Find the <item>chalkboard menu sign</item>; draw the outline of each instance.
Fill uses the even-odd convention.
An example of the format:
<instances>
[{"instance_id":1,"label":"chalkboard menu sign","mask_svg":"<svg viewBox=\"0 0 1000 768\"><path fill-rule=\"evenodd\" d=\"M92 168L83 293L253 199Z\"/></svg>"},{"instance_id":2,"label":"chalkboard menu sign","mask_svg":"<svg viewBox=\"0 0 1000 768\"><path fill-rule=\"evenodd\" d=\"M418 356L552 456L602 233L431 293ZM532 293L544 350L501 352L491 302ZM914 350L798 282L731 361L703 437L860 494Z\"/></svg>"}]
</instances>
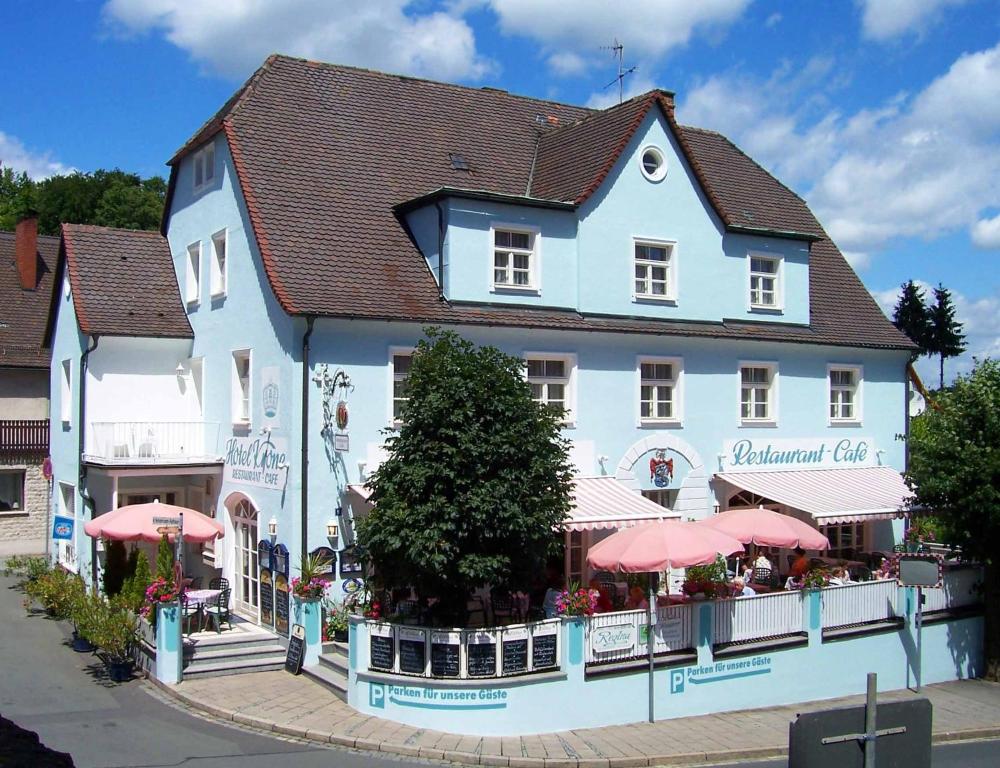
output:
<instances>
[{"instance_id":1,"label":"chalkboard menu sign","mask_svg":"<svg viewBox=\"0 0 1000 768\"><path fill-rule=\"evenodd\" d=\"M301 624L294 625L287 650L285 664L285 670L297 676L301 671L304 658L305 644L305 629Z\"/></svg>"},{"instance_id":2,"label":"chalkboard menu sign","mask_svg":"<svg viewBox=\"0 0 1000 768\"><path fill-rule=\"evenodd\" d=\"M385 625L370 625L370 668L391 671L394 665L395 653L391 626Z\"/></svg>"},{"instance_id":3,"label":"chalkboard menu sign","mask_svg":"<svg viewBox=\"0 0 1000 768\"><path fill-rule=\"evenodd\" d=\"M260 610L261 624L268 627L274 627L274 594L272 574L270 570L261 569L260 574Z\"/></svg>"},{"instance_id":4,"label":"chalkboard menu sign","mask_svg":"<svg viewBox=\"0 0 1000 768\"><path fill-rule=\"evenodd\" d=\"M460 658L461 640L460 633L454 632L433 632L431 638L431 674L436 677L458 677L460 673Z\"/></svg>"},{"instance_id":5,"label":"chalkboard menu sign","mask_svg":"<svg viewBox=\"0 0 1000 768\"><path fill-rule=\"evenodd\" d=\"M526 627L506 630L503 635L502 642L501 667L503 675L513 675L528 672L528 631Z\"/></svg>"},{"instance_id":6,"label":"chalkboard menu sign","mask_svg":"<svg viewBox=\"0 0 1000 768\"><path fill-rule=\"evenodd\" d=\"M258 544L258 567L262 570L270 570L272 567L272 547L271 543L265 540L261 540Z\"/></svg>"},{"instance_id":7,"label":"chalkboard menu sign","mask_svg":"<svg viewBox=\"0 0 1000 768\"><path fill-rule=\"evenodd\" d=\"M362 573L362 568L360 554L356 546L351 546L342 550L340 554L340 572L342 576L358 574Z\"/></svg>"},{"instance_id":8,"label":"chalkboard menu sign","mask_svg":"<svg viewBox=\"0 0 1000 768\"><path fill-rule=\"evenodd\" d=\"M277 573L283 574L287 577L289 573L289 553L287 547L282 544L278 544L273 547L271 562L271 568Z\"/></svg>"},{"instance_id":9,"label":"chalkboard menu sign","mask_svg":"<svg viewBox=\"0 0 1000 768\"><path fill-rule=\"evenodd\" d=\"M335 551L329 547L318 547L311 552L310 555L321 560L325 564L318 574L321 578L336 579L337 575L337 556Z\"/></svg>"},{"instance_id":10,"label":"chalkboard menu sign","mask_svg":"<svg viewBox=\"0 0 1000 768\"><path fill-rule=\"evenodd\" d=\"M536 670L548 667L553 667L557 665L557 636L558 628L554 626L552 631L542 632L536 631L532 639L532 668Z\"/></svg>"},{"instance_id":11,"label":"chalkboard menu sign","mask_svg":"<svg viewBox=\"0 0 1000 768\"><path fill-rule=\"evenodd\" d=\"M278 634L284 636L288 635L289 629L289 620L290 596L287 576L279 572L275 577L275 628Z\"/></svg>"},{"instance_id":12,"label":"chalkboard menu sign","mask_svg":"<svg viewBox=\"0 0 1000 768\"><path fill-rule=\"evenodd\" d=\"M426 639L424 633L419 630L400 628L399 633L399 671L404 673L417 674L423 674L426 666Z\"/></svg>"},{"instance_id":13,"label":"chalkboard menu sign","mask_svg":"<svg viewBox=\"0 0 1000 768\"><path fill-rule=\"evenodd\" d=\"M467 643L467 669L470 677L479 677L494 676L496 672L497 648L497 639L493 634L482 632L476 632L468 636Z\"/></svg>"}]
</instances>

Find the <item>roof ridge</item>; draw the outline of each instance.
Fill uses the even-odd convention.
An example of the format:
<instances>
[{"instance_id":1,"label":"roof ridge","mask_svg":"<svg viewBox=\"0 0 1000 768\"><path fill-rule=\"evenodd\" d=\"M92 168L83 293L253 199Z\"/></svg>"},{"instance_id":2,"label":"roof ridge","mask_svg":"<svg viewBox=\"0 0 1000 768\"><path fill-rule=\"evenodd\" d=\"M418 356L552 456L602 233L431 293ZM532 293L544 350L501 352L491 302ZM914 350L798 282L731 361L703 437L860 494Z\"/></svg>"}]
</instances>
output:
<instances>
[{"instance_id":1,"label":"roof ridge","mask_svg":"<svg viewBox=\"0 0 1000 768\"><path fill-rule=\"evenodd\" d=\"M609 115L615 111L645 99L653 100L661 93L673 94L662 89L651 89L628 99L618 104L612 105L603 109L590 109L589 113L583 117L572 122L561 124L549 131L541 133L542 138L554 137L559 133L576 127L583 126L597 118Z\"/></svg>"},{"instance_id":2,"label":"roof ridge","mask_svg":"<svg viewBox=\"0 0 1000 768\"><path fill-rule=\"evenodd\" d=\"M49 235L40 234L36 237L40 241L45 240L49 240L58 242L60 236L56 235ZM11 230L0 230L0 237L5 237L16 238L16 232Z\"/></svg>"},{"instance_id":3,"label":"roof ridge","mask_svg":"<svg viewBox=\"0 0 1000 768\"><path fill-rule=\"evenodd\" d=\"M60 227L65 228L87 231L116 233L115 232L146 235L153 235L160 239L164 237L158 230L134 229L119 227L113 227L101 225L81 223L63 222ZM45 236L50 238L59 239L54 236Z\"/></svg>"}]
</instances>

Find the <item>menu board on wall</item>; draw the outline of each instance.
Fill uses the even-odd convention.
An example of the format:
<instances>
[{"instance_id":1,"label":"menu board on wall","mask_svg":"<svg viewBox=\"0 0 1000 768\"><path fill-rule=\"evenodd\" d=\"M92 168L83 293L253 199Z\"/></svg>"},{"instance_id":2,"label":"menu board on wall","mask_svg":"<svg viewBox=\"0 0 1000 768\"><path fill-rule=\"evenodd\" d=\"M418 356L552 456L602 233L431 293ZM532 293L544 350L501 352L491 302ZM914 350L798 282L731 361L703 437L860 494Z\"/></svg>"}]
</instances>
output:
<instances>
[{"instance_id":1,"label":"menu board on wall","mask_svg":"<svg viewBox=\"0 0 1000 768\"><path fill-rule=\"evenodd\" d=\"M426 639L424 631L404 628L399 628L399 671L412 674L423 674L426 666Z\"/></svg>"},{"instance_id":2,"label":"menu board on wall","mask_svg":"<svg viewBox=\"0 0 1000 768\"><path fill-rule=\"evenodd\" d=\"M270 570L260 569L260 609L261 625L269 627L274 627L274 593L272 575Z\"/></svg>"},{"instance_id":3,"label":"menu board on wall","mask_svg":"<svg viewBox=\"0 0 1000 768\"><path fill-rule=\"evenodd\" d=\"M289 619L290 597L288 581L286 574L278 573L275 577L275 628L278 634L282 636L287 636L289 632Z\"/></svg>"},{"instance_id":4,"label":"menu board on wall","mask_svg":"<svg viewBox=\"0 0 1000 768\"><path fill-rule=\"evenodd\" d=\"M536 670L548 667L555 667L558 663L557 645L558 641L558 624L544 627L536 627L532 639L532 668Z\"/></svg>"},{"instance_id":5,"label":"menu board on wall","mask_svg":"<svg viewBox=\"0 0 1000 768\"><path fill-rule=\"evenodd\" d=\"M469 635L467 639L467 669L470 677L479 677L494 676L496 672L497 650L497 639L494 634L485 632L476 632Z\"/></svg>"},{"instance_id":6,"label":"menu board on wall","mask_svg":"<svg viewBox=\"0 0 1000 768\"><path fill-rule=\"evenodd\" d=\"M330 580L335 580L337 576L337 555L335 551L329 547L318 547L309 554L323 563L324 567L318 572L318 576Z\"/></svg>"},{"instance_id":7,"label":"menu board on wall","mask_svg":"<svg viewBox=\"0 0 1000 768\"><path fill-rule=\"evenodd\" d=\"M272 567L272 547L271 543L265 540L261 540L258 544L258 567L262 570L270 570Z\"/></svg>"},{"instance_id":8,"label":"menu board on wall","mask_svg":"<svg viewBox=\"0 0 1000 768\"><path fill-rule=\"evenodd\" d=\"M283 574L287 577L289 574L289 553L287 547L281 543L274 546L271 559L271 568L277 573Z\"/></svg>"},{"instance_id":9,"label":"menu board on wall","mask_svg":"<svg viewBox=\"0 0 1000 768\"><path fill-rule=\"evenodd\" d=\"M356 546L351 546L344 549L340 552L340 572L342 576L348 576L362 573L362 567L359 553Z\"/></svg>"},{"instance_id":10,"label":"menu board on wall","mask_svg":"<svg viewBox=\"0 0 1000 768\"><path fill-rule=\"evenodd\" d=\"M502 639L501 667L503 675L511 675L523 673L528 671L528 631L526 627L505 629Z\"/></svg>"},{"instance_id":11,"label":"menu board on wall","mask_svg":"<svg viewBox=\"0 0 1000 768\"><path fill-rule=\"evenodd\" d=\"M436 677L458 677L460 673L460 661L461 639L460 632L434 632L431 636L431 674Z\"/></svg>"},{"instance_id":12,"label":"menu board on wall","mask_svg":"<svg viewBox=\"0 0 1000 768\"><path fill-rule=\"evenodd\" d=\"M388 625L370 625L370 668L391 671L394 665L395 655L392 627Z\"/></svg>"}]
</instances>

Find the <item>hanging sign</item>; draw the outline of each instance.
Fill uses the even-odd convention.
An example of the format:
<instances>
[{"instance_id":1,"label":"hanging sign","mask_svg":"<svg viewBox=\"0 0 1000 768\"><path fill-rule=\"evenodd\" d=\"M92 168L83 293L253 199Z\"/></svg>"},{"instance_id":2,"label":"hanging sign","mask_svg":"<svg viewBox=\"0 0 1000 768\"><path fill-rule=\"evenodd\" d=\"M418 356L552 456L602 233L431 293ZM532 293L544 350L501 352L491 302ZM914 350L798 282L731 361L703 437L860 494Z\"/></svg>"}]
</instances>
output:
<instances>
[{"instance_id":1,"label":"hanging sign","mask_svg":"<svg viewBox=\"0 0 1000 768\"><path fill-rule=\"evenodd\" d=\"M282 544L278 544L273 547L271 558L271 569L288 577L289 573L289 552L286 546Z\"/></svg>"},{"instance_id":2,"label":"hanging sign","mask_svg":"<svg viewBox=\"0 0 1000 768\"><path fill-rule=\"evenodd\" d=\"M349 435L345 433L334 434L334 449L338 452L349 452L350 448L350 442Z\"/></svg>"},{"instance_id":3,"label":"hanging sign","mask_svg":"<svg viewBox=\"0 0 1000 768\"><path fill-rule=\"evenodd\" d=\"M271 543L265 540L261 540L258 544L258 565L261 570L270 570L272 567L272 547Z\"/></svg>"},{"instance_id":4,"label":"hanging sign","mask_svg":"<svg viewBox=\"0 0 1000 768\"><path fill-rule=\"evenodd\" d=\"M317 572L318 577L330 580L336 579L337 573L337 555L335 551L329 547L318 547L309 554L313 557L317 559L323 564L323 568Z\"/></svg>"},{"instance_id":5,"label":"hanging sign","mask_svg":"<svg viewBox=\"0 0 1000 768\"><path fill-rule=\"evenodd\" d=\"M724 472L795 469L867 467L876 466L878 462L877 452L871 437L846 437L837 439L821 438L742 439L726 441L723 446L723 456L720 460L720 470Z\"/></svg>"},{"instance_id":6,"label":"hanging sign","mask_svg":"<svg viewBox=\"0 0 1000 768\"><path fill-rule=\"evenodd\" d=\"M336 424L338 429L342 431L347 429L349 418L349 413L346 401L341 400L337 403L336 410Z\"/></svg>"},{"instance_id":7,"label":"hanging sign","mask_svg":"<svg viewBox=\"0 0 1000 768\"><path fill-rule=\"evenodd\" d=\"M287 439L267 436L260 437L231 437L226 442L224 464L224 482L235 484L279 490L284 489L288 467Z\"/></svg>"},{"instance_id":8,"label":"hanging sign","mask_svg":"<svg viewBox=\"0 0 1000 768\"><path fill-rule=\"evenodd\" d=\"M53 466L52 462L51 457L47 456L43 461L42 466L42 473L45 480L51 480L53 476Z\"/></svg>"},{"instance_id":9,"label":"hanging sign","mask_svg":"<svg viewBox=\"0 0 1000 768\"><path fill-rule=\"evenodd\" d=\"M75 522L73 518L59 516L55 516L53 524L52 537L55 540L73 540Z\"/></svg>"}]
</instances>

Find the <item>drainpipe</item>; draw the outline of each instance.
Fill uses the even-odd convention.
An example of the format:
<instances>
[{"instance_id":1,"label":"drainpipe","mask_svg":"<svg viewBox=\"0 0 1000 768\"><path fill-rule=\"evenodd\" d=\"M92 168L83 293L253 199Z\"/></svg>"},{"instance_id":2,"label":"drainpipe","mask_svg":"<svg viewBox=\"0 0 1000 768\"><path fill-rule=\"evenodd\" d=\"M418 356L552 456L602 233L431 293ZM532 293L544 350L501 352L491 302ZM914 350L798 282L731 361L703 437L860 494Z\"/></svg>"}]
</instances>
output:
<instances>
[{"instance_id":1,"label":"drainpipe","mask_svg":"<svg viewBox=\"0 0 1000 768\"><path fill-rule=\"evenodd\" d=\"M78 487L84 506L90 508L91 520L95 515L96 509L94 500L89 494L87 488L87 468L84 462L86 411L86 378L90 354L95 351L99 343L99 336L95 334L90 337L90 345L81 353L79 369L80 374L79 399L78 450L79 467L78 476ZM97 538L92 538L91 543L91 570L92 584L96 585L98 577L97 548Z\"/></svg>"},{"instance_id":2,"label":"drainpipe","mask_svg":"<svg viewBox=\"0 0 1000 768\"><path fill-rule=\"evenodd\" d=\"M315 316L306 316L307 329L302 340L302 381L301 450L301 555L303 563L308 554L308 468L309 408L310 356L310 338L314 329Z\"/></svg>"},{"instance_id":3,"label":"drainpipe","mask_svg":"<svg viewBox=\"0 0 1000 768\"><path fill-rule=\"evenodd\" d=\"M445 214L440 202L436 200L435 205L438 215L438 271L439 293L439 300L444 301L445 297L444 255L443 254L446 230Z\"/></svg>"}]
</instances>

